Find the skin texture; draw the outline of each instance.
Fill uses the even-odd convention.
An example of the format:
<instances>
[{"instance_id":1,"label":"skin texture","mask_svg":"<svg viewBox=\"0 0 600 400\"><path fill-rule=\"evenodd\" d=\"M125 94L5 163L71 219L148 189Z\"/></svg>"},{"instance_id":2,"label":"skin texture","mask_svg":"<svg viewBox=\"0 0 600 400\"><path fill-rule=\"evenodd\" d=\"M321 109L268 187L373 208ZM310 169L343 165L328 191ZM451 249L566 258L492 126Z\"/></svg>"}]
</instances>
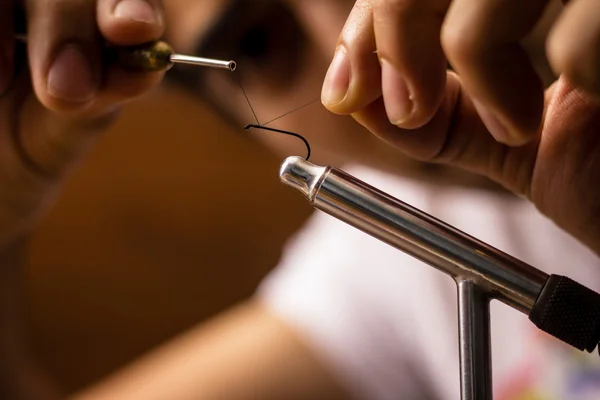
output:
<instances>
[{"instance_id":1,"label":"skin texture","mask_svg":"<svg viewBox=\"0 0 600 400\"><path fill-rule=\"evenodd\" d=\"M0 351L5 356L0 363L0 397L18 399L55 398L56 391L26 351L25 334L20 328L21 267L24 251L23 240L51 205L63 177L99 134L115 120L120 105L138 96L160 82L163 73L133 74L115 66L100 68L101 39L118 44L140 44L163 36L164 24L160 3L153 0L136 7L129 5L129 13L114 14L117 0L23 1L21 12L29 27L27 45L15 41L16 22L13 18L17 1L1 0L0 5L0 144L0 264ZM26 66L25 53L29 59Z\"/></svg>"},{"instance_id":2,"label":"skin texture","mask_svg":"<svg viewBox=\"0 0 600 400\"><path fill-rule=\"evenodd\" d=\"M326 98L331 89L324 90L324 102L331 111L348 114L363 107L364 103L377 97L377 86L383 88L384 100L389 120L395 125L408 129L422 126L432 119L444 96L446 59L462 78L462 85L475 102L478 111L490 132L498 141L513 145L519 145L535 139L540 129L544 107L544 87L532 61L522 46L522 42L543 18L544 12L554 1L538 0L525 5L518 1L428 0L358 0L338 42L338 48L350 49L349 58L361 73L355 76L346 100L341 102ZM597 77L599 25L600 20L590 0L571 1L553 25L546 43L547 54L556 76L562 76L579 90L592 96L598 96L600 92ZM381 67L371 63L365 64L373 51L377 52ZM371 86L378 78L377 69L382 72L382 85ZM360 82L361 74L370 75L373 80Z\"/></svg>"},{"instance_id":3,"label":"skin texture","mask_svg":"<svg viewBox=\"0 0 600 400\"><path fill-rule=\"evenodd\" d=\"M7 248L30 229L49 205L63 175L93 141L94 137L106 129L114 120L120 105L155 86L161 79L163 73L133 73L122 70L118 65L100 69L101 38L119 45L140 44L160 37L165 29L159 2L153 0L142 5L152 5L154 17L153 21L143 20L149 11L143 7L137 10L142 16L136 15L136 8L131 8L133 15L114 15L117 0L27 1L24 10L29 28L27 47L31 76L22 67L15 71L12 66L22 60L16 60L12 14L15 1L2 0L0 47L6 51L0 65L0 176L0 224L3 228L0 237L0 248Z\"/></svg>"},{"instance_id":4,"label":"skin texture","mask_svg":"<svg viewBox=\"0 0 600 400\"><path fill-rule=\"evenodd\" d=\"M335 79L336 62L332 63L323 90L323 102L334 113L350 115L374 134L413 157L423 160L455 166L487 176L516 193L527 197L545 214L596 252L600 252L599 192L593 183L598 177L598 122L599 103L588 80L576 78L569 69L563 70L553 63L558 80L545 90L530 59L518 43L542 16L545 2L528 3L526 8L515 2L501 2L382 0L358 0L338 40L337 49L344 48L351 63L352 82L346 98L334 104L328 102L327 93L348 90L342 85L345 76ZM556 23L548 42L551 61L559 51L554 46L568 35L562 28L581 5L571 1ZM589 55L580 50L581 66L592 65L597 49L579 44L570 52L584 47ZM445 71L444 54L459 75ZM379 66L367 62L374 52L380 58ZM568 56L553 59L570 60L566 65L574 65L577 61ZM583 24L594 25L592 16L585 19L580 15ZM414 37L423 38L423 45L415 45ZM594 28L590 27L586 34L593 37ZM589 36L585 43L593 44Z\"/></svg>"},{"instance_id":5,"label":"skin texture","mask_svg":"<svg viewBox=\"0 0 600 400\"><path fill-rule=\"evenodd\" d=\"M595 19L580 9L591 1L573 1L554 28L548 43L552 65L561 77L550 89L544 89L517 43L541 15L542 3L501 2L388 0L357 1L327 0L296 0L284 2L296 17L304 46L294 74L277 64L284 59L254 59L241 50L241 78L263 121L323 94L323 101L335 114L350 115L367 129L360 128L352 119L335 116L321 108L304 110L273 125L307 134L317 151L315 161L337 164L352 160L405 174L422 166L402 155L463 168L490 178L516 192L527 196L546 214L593 249L600 252L600 194L596 188L600 172L600 160L597 136L600 108L592 93L598 69L595 65ZM0 248L14 250L19 238L25 236L51 202L61 178L99 134L112 122L119 105L154 86L162 74L130 74L115 66L99 69L100 40L104 39L117 44L137 44L160 37L167 19L177 21L171 33L175 48L182 52L192 52L197 38L206 30L198 15L210 24L209 14L220 12L223 0L170 0L166 18L162 16L159 2L147 0L155 12L136 6L133 14L115 14L117 0L30 0L25 2L30 29L28 49L32 77L13 70L12 1L0 0L0 48L7 50L0 57L0 142ZM302 339L258 303L252 303L172 344L123 373L81 395L85 399L128 398L209 398L213 394L227 394L226 398L248 398L248 393L256 393L256 398L290 398L301 393L306 398L344 398L339 383L303 343ZM230 111L238 121L252 121L235 81L209 70L204 80L215 104ZM269 147L290 153L300 145L277 136L259 136ZM14 328L13 297L3 299L3 322ZM343 52L330 72L322 89L323 79L335 48ZM18 257L4 257L0 267L8 271L18 268ZM62 53L63 68L51 74L53 61ZM445 55L461 77L445 71ZM489 17L494 15L515 24L493 24ZM281 33L282 45L270 56L290 47ZM583 22L581 30L575 29L574 17ZM511 147L503 143L520 144L527 140L525 147ZM328 101L337 93L341 101ZM574 29L580 36L568 36ZM418 47L411 38L420 38Z\"/></svg>"},{"instance_id":6,"label":"skin texture","mask_svg":"<svg viewBox=\"0 0 600 400\"><path fill-rule=\"evenodd\" d=\"M119 8L117 0L101 0L27 1L25 12L29 26L27 49L30 61L31 76L27 75L22 65L15 70L11 67L15 60L13 22L11 18L13 1L1 0L0 48L8 50L0 59L0 188L0 276L2 284L0 288L0 351L7 356L0 359L0 397L15 399L43 399L64 398L30 356L20 322L20 269L24 250L19 244L52 203L61 181L102 132L113 123L121 105L155 86L162 78L162 73L130 73L113 64L102 69L99 62L102 40L118 45L135 45L159 38L163 33L166 19L159 1L145 0ZM115 399L115 392L124 398L211 398L225 393L227 398L248 398L249 393L256 393L256 399L268 395L274 398L343 398L337 384L295 334L258 304L252 302L205 327L201 327L126 371L121 375L82 394L80 398ZM53 66L56 58L61 58L62 65L58 72ZM198 381L199 371L207 371L202 381ZM139 380L145 383L140 394Z\"/></svg>"}]
</instances>

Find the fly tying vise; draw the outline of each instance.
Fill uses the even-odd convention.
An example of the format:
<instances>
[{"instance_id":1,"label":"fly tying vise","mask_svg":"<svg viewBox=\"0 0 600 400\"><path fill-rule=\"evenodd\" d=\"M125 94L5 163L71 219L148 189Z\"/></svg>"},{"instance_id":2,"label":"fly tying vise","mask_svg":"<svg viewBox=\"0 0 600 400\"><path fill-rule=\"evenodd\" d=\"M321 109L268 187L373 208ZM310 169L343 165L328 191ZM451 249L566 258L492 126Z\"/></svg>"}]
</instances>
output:
<instances>
[{"instance_id":1,"label":"fly tying vise","mask_svg":"<svg viewBox=\"0 0 600 400\"><path fill-rule=\"evenodd\" d=\"M338 219L453 277L457 284L458 300L458 319L461 395L461 400L492 400L490 316L489 302L496 299L527 315L532 323L545 332L580 350L593 351L600 343L600 294L564 276L549 275L399 200L336 168L316 165L297 157L290 157L283 162L280 171L280 179L282 183L299 191L313 207Z\"/></svg>"}]
</instances>

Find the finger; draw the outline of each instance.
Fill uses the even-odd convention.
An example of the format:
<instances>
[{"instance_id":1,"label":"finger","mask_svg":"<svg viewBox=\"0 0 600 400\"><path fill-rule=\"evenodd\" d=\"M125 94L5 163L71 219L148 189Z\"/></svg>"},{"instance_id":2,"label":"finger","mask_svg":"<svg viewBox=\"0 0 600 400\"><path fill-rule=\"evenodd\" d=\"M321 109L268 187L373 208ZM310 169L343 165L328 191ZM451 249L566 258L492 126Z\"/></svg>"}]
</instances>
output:
<instances>
[{"instance_id":1,"label":"finger","mask_svg":"<svg viewBox=\"0 0 600 400\"><path fill-rule=\"evenodd\" d=\"M39 187L42 192L47 189L43 186L53 184L64 175L65 171L77 161L94 142L100 133L108 128L118 114L118 110L114 109L109 112L105 111L99 114L82 113L76 116L62 113L58 114L49 110L33 97L29 96L18 106L19 112L12 126L16 156L20 158L25 171L33 175L37 181L37 186L29 177L28 181L33 185L32 189ZM32 114L36 118L31 118Z\"/></svg>"},{"instance_id":2,"label":"finger","mask_svg":"<svg viewBox=\"0 0 600 400\"><path fill-rule=\"evenodd\" d=\"M446 69L447 64L439 39L442 22L448 6L449 0L373 0L374 25L377 49L382 71L382 86L384 102L388 117L391 123L405 128L416 128L426 123L432 118L441 102L445 85Z\"/></svg>"},{"instance_id":3,"label":"finger","mask_svg":"<svg viewBox=\"0 0 600 400\"><path fill-rule=\"evenodd\" d=\"M514 145L522 144L537 134L541 121L544 101L542 84L524 50L520 47L519 42L533 27L543 12L546 0L534 0L525 2L517 0L491 0L483 2L476 0L455 0L451 5L442 29L442 43L449 61L462 78L464 87L473 98L480 114L491 134L499 141Z\"/></svg>"},{"instance_id":4,"label":"finger","mask_svg":"<svg viewBox=\"0 0 600 400\"><path fill-rule=\"evenodd\" d=\"M157 0L99 0L97 8L98 21L98 25L103 37L111 43L118 45L127 46L145 43L160 38L164 32L164 20L161 2Z\"/></svg>"},{"instance_id":5,"label":"finger","mask_svg":"<svg viewBox=\"0 0 600 400\"><path fill-rule=\"evenodd\" d=\"M17 85L3 98L3 102L12 103L14 107L4 107L0 120L9 121L8 131L9 135L1 135L0 141L12 136L12 143L9 148L16 151L5 153L5 157L12 157L17 159L7 160L8 165L22 165L21 169L15 169L13 173L15 182L29 182L32 192L42 194L50 185L54 184L75 161L80 158L101 133L114 121L121 108L117 106L125 99L133 97L146 90L152 82L136 79L137 86L122 85L123 73L113 74L109 72L107 76L111 85L121 88L110 92L104 96L104 105L96 110L89 108L77 114L57 113L47 109L34 96L28 96L27 75L21 76ZM147 79L156 79L156 75L148 75ZM36 196L29 192L25 195L30 195L35 201Z\"/></svg>"},{"instance_id":6,"label":"finger","mask_svg":"<svg viewBox=\"0 0 600 400\"><path fill-rule=\"evenodd\" d=\"M339 37L334 57L324 81L322 92L322 101L326 108L337 114L350 114L364 107L376 99L381 95L381 76L380 67L375 53L376 49L373 25L373 15L369 0L358 0L355 5Z\"/></svg>"},{"instance_id":7,"label":"finger","mask_svg":"<svg viewBox=\"0 0 600 400\"><path fill-rule=\"evenodd\" d=\"M460 87L456 79L450 79L446 85L446 95L443 102L434 117L425 125L414 130L407 130L390 124L383 98L380 98L362 110L352 114L353 118L381 139L397 147L411 156L420 160L434 162L442 162L447 161L446 152L447 154L446 143L447 134L452 128L452 122L460 100Z\"/></svg>"},{"instance_id":8,"label":"finger","mask_svg":"<svg viewBox=\"0 0 600 400\"><path fill-rule=\"evenodd\" d=\"M117 21L111 26L109 11L113 16L113 8L105 6L111 1L102 0L97 4L95 0L32 1L28 3L29 19L29 48L31 68L36 94L46 111L35 109L36 121L24 121L23 126L28 126L23 135L25 154L31 153L33 160L42 165L41 169L58 170L56 166L67 165L77 153L81 143L87 143L91 133L107 125L118 106L148 90L162 80L163 73L147 73L126 71L115 65L109 66L102 72L101 44L105 39L100 38L97 19L103 19L106 31L113 30L111 40L118 43L120 34L134 32L138 28L128 28L121 15L113 18ZM155 6L158 14L156 27L145 27L137 30L136 39L143 43L162 35L162 14L158 3L147 3ZM140 23L133 18L129 25L136 27ZM62 90L57 97L55 88L58 84ZM37 121L42 121L53 128L39 125ZM37 156L37 149L43 149L43 156ZM74 99L73 91L81 96ZM72 111L64 116L63 111ZM90 91L85 91L86 84ZM32 104L28 110L35 108Z\"/></svg>"},{"instance_id":9,"label":"finger","mask_svg":"<svg viewBox=\"0 0 600 400\"><path fill-rule=\"evenodd\" d=\"M558 75L564 74L567 80L576 87L596 96L600 97L600 15L597 11L597 3L590 0L578 0L570 2L554 27L547 42L547 54L554 72Z\"/></svg>"},{"instance_id":10,"label":"finger","mask_svg":"<svg viewBox=\"0 0 600 400\"><path fill-rule=\"evenodd\" d=\"M104 39L114 45L125 46L142 44L159 39L163 36L165 27L163 8L160 0L98 0L97 11L97 20L100 31ZM134 99L159 83L164 76L164 72L143 72L137 71L133 72L115 65L111 65L104 71L102 91L98 97L94 107L99 109L108 108L112 105Z\"/></svg>"},{"instance_id":11,"label":"finger","mask_svg":"<svg viewBox=\"0 0 600 400\"><path fill-rule=\"evenodd\" d=\"M0 0L0 95L6 90L11 80L13 73L14 34L13 29L13 1Z\"/></svg>"},{"instance_id":12,"label":"finger","mask_svg":"<svg viewBox=\"0 0 600 400\"><path fill-rule=\"evenodd\" d=\"M83 153L96 137L95 133L105 129L116 114L105 114L100 116L77 118L54 114L42 105L31 94L29 74L20 74L1 100L0 117L2 123L0 139L0 181L4 189L0 195L4 207L2 215L4 226L8 227L9 240L25 232L30 232L35 223L56 196L56 184L64 174L68 166Z\"/></svg>"},{"instance_id":13,"label":"finger","mask_svg":"<svg viewBox=\"0 0 600 400\"><path fill-rule=\"evenodd\" d=\"M447 78L445 96L437 112L427 124L415 130L406 130L389 124L383 100L379 100L353 115L355 119L374 134L412 157L425 161L445 164L468 170L488 177L518 193L528 194L532 170L536 152L534 144L518 148L510 148L494 140L481 121L471 100L466 93L462 91L460 81L454 73L448 73Z\"/></svg>"},{"instance_id":14,"label":"finger","mask_svg":"<svg viewBox=\"0 0 600 400\"><path fill-rule=\"evenodd\" d=\"M33 84L36 95L47 108L54 110L75 110L84 109L92 103L100 89L101 77L101 63L100 38L97 29L95 0L66 0L62 1L42 0L30 0L27 2L29 57Z\"/></svg>"},{"instance_id":15,"label":"finger","mask_svg":"<svg viewBox=\"0 0 600 400\"><path fill-rule=\"evenodd\" d=\"M95 133L107 128L117 114L114 112L91 115L87 113L77 116L56 113L49 110L31 95L30 77L27 73L17 76L15 83L2 99L2 107L0 107L0 119L4 135L0 135L0 161L7 168L0 168L0 179L5 186L13 188L6 193L20 197L15 200L15 206L24 210L24 214L14 213L23 217L32 210L30 202L42 201L46 197L45 192L49 190L64 173L66 169L96 137Z\"/></svg>"},{"instance_id":16,"label":"finger","mask_svg":"<svg viewBox=\"0 0 600 400\"><path fill-rule=\"evenodd\" d=\"M105 69L103 87L105 88L97 98L93 105L90 109L96 112L104 110L109 110L137 98L159 84L164 76L164 72L148 72L128 71L117 65L113 65Z\"/></svg>"}]
</instances>

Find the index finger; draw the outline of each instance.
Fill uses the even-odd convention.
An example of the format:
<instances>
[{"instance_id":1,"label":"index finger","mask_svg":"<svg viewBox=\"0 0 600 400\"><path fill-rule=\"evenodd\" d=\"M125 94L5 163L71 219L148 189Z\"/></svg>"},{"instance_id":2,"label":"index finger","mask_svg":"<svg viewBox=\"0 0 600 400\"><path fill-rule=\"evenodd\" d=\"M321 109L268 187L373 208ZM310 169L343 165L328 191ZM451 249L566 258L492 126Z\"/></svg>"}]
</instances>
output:
<instances>
[{"instance_id":1,"label":"index finger","mask_svg":"<svg viewBox=\"0 0 600 400\"><path fill-rule=\"evenodd\" d=\"M381 83L384 101L389 119L393 124L408 129L420 127L428 122L433 117L442 101L444 94L446 71L446 60L440 44L440 31L443 19L450 0L373 0L374 26L378 55L381 65L382 82Z\"/></svg>"},{"instance_id":2,"label":"index finger","mask_svg":"<svg viewBox=\"0 0 600 400\"><path fill-rule=\"evenodd\" d=\"M511 148L494 140L480 119L469 96L463 90L460 77L451 72L447 75L444 98L436 113L428 123L419 128L412 130L402 129L389 123L382 98L353 115L355 119L379 138L401 150L411 157L423 161L453 166L485 176L499 183L516 193L528 194L537 152L537 140L521 148Z\"/></svg>"},{"instance_id":3,"label":"index finger","mask_svg":"<svg viewBox=\"0 0 600 400\"><path fill-rule=\"evenodd\" d=\"M547 0L522 1L518 0L455 0L451 5L442 29L442 45L451 64L461 77L464 87L474 100L476 107L490 132L498 141L514 145L523 143L535 136L540 127L544 102L543 85L527 55L519 43L532 29L542 14Z\"/></svg>"},{"instance_id":4,"label":"index finger","mask_svg":"<svg viewBox=\"0 0 600 400\"><path fill-rule=\"evenodd\" d=\"M164 20L162 4L160 0L99 0L97 6L98 8L97 13L98 25L103 37L113 44L125 46L140 44L160 38L164 32Z\"/></svg>"}]
</instances>

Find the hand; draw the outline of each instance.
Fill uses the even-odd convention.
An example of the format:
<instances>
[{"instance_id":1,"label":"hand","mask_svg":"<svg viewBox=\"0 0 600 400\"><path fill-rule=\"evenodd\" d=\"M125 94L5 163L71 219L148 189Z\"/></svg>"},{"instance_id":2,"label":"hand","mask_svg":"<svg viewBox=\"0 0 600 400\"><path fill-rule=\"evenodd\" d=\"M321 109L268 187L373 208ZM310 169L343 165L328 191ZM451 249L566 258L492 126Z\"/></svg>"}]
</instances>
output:
<instances>
[{"instance_id":1,"label":"hand","mask_svg":"<svg viewBox=\"0 0 600 400\"><path fill-rule=\"evenodd\" d=\"M0 0L0 253L27 232L45 210L66 170L79 158L95 137L113 122L121 105L157 84L162 79L162 73L132 72L102 62L102 46L107 42L116 45L137 45L162 37L164 21L160 0L25 0L24 16L28 27L26 46L15 40L15 31L19 21L15 16L16 0Z\"/></svg>"},{"instance_id":2,"label":"hand","mask_svg":"<svg viewBox=\"0 0 600 400\"><path fill-rule=\"evenodd\" d=\"M600 18L594 10L581 11L582 7L592 7L587 0L576 0L566 8L549 40L549 56L560 77L546 92L518 43L540 16L544 2L525 3L516 2L456 0L451 3L446 0L358 0L339 38L337 51L323 86L323 102L333 112L351 115L373 133L416 158L458 166L489 177L518 193L525 195L545 214L600 254L600 103L592 93L599 94L600 70L593 64L600 61ZM458 74L446 72L446 55ZM520 147L508 146L525 142L529 143Z\"/></svg>"}]
</instances>

